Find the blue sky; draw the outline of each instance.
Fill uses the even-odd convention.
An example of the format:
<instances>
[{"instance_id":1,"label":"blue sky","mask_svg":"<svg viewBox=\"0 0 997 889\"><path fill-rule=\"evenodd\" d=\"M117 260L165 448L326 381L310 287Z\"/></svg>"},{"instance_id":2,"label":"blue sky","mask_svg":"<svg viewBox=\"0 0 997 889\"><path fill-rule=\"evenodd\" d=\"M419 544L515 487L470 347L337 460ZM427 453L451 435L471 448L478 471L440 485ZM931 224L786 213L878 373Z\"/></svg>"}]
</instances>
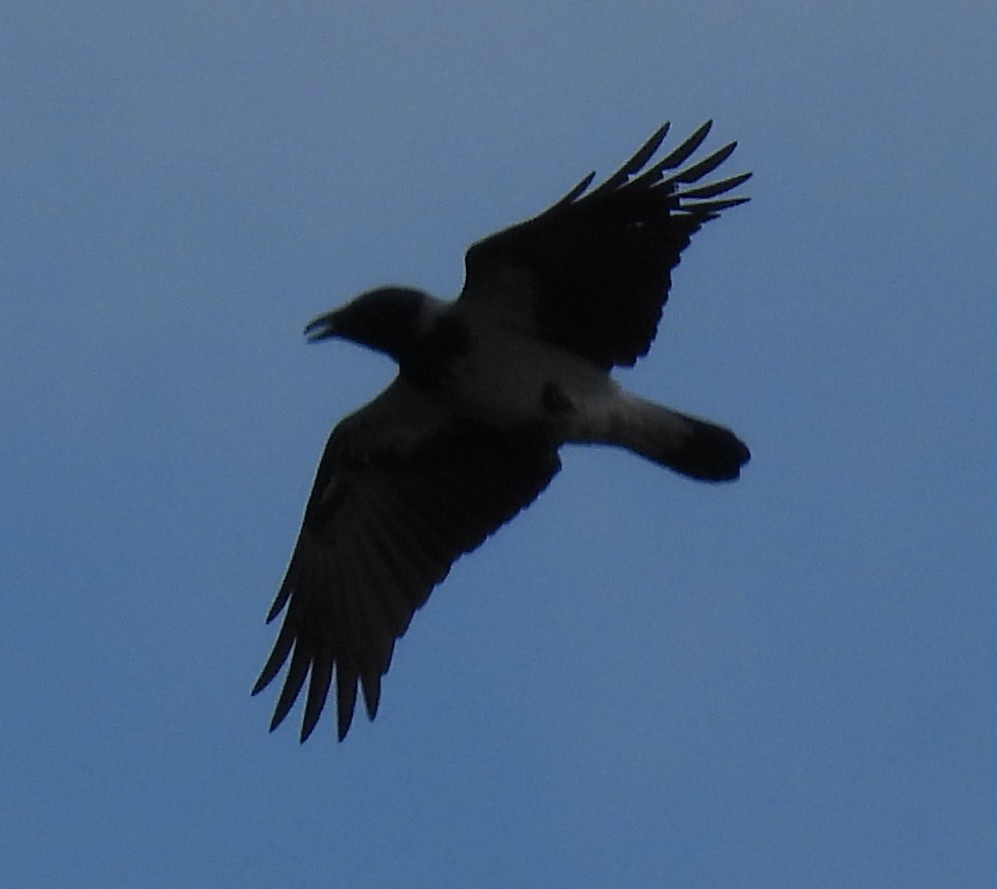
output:
<instances>
[{"instance_id":1,"label":"blue sky","mask_svg":"<svg viewBox=\"0 0 997 889\"><path fill-rule=\"evenodd\" d=\"M997 628L995 530L995 125L992 4L732 2L496 3L13 3L0 16L0 387L4 619L1 623L0 883L12 886L372 886L991 887L997 868ZM453 570L399 644L376 724L360 719L340 746L328 721L300 748L294 727L266 733L273 697L247 695L274 635L262 622L290 551L320 449L333 422L377 393L394 369L350 344L303 345L303 323L362 289L395 281L455 295L470 242L542 209L591 169L607 174L666 118L677 138L712 116L712 146L740 139L730 170L752 169L751 202L702 232L685 255L654 351L622 380L638 392L733 426L755 455L738 485L699 486L620 452L568 449L563 473L532 508Z\"/></svg>"}]
</instances>

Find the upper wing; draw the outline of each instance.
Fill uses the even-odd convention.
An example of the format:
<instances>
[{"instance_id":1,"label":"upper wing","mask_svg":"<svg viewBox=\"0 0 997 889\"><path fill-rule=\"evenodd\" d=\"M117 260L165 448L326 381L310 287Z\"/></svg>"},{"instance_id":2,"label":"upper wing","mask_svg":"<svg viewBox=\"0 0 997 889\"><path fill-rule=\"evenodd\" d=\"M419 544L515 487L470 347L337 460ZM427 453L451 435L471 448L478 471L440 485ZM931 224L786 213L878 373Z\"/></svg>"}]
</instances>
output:
<instances>
[{"instance_id":1,"label":"upper wing","mask_svg":"<svg viewBox=\"0 0 997 889\"><path fill-rule=\"evenodd\" d=\"M692 188L682 187L699 181L720 166L735 151L734 141L694 164L681 168L704 140L713 122L707 122L667 156L644 169L662 144L669 124L658 130L625 165L596 189L588 191L594 172L544 213L474 244L465 256L466 277L460 300L511 325L524 328L607 369L615 365L630 365L648 352L671 284L670 274L695 231L726 208L748 201L744 197L718 198L750 178L750 172Z\"/></svg>"},{"instance_id":2,"label":"upper wing","mask_svg":"<svg viewBox=\"0 0 997 889\"><path fill-rule=\"evenodd\" d=\"M399 377L383 394L334 428L320 464L290 564L267 620L271 621L286 607L283 626L253 691L255 695L272 681L290 655L290 664L273 716L271 730L285 718L310 674L300 740L306 740L322 713L335 671L339 740L345 737L353 716L359 682L370 719L375 718L382 677L388 669L395 642L406 631L412 616L460 555L471 550L538 496L561 466L551 443L529 434L507 435L452 422L447 414Z\"/></svg>"}]
</instances>

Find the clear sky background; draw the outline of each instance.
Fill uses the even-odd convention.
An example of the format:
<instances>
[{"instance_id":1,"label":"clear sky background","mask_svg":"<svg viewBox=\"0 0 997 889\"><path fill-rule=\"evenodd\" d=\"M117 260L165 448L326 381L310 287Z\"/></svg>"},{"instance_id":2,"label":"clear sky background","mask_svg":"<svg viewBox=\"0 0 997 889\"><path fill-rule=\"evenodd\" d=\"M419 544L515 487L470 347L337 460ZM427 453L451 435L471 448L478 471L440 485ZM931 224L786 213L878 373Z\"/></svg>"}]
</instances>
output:
<instances>
[{"instance_id":1,"label":"clear sky background","mask_svg":"<svg viewBox=\"0 0 997 889\"><path fill-rule=\"evenodd\" d=\"M4 603L0 632L0 885L9 886L804 887L992 887L997 879L997 469L997 288L994 237L997 226L997 6L991 2L519 2L6 2L0 15L0 549ZM375 724L360 717L341 746L328 719L303 748L292 725L266 733L275 694L247 694L275 635L262 621L282 574L323 442L334 421L375 395L394 374L390 362L347 344L304 345L302 325L365 287L398 282L453 296L470 242L543 209L591 169L608 174L666 118L679 139L709 116L717 123L707 148L741 140L728 171L754 170L752 201L701 231L686 254L652 355L621 378L633 390L733 426L755 454L739 484L713 487L687 481L622 452L566 450L563 473L531 509L454 569L399 644Z\"/></svg>"}]
</instances>

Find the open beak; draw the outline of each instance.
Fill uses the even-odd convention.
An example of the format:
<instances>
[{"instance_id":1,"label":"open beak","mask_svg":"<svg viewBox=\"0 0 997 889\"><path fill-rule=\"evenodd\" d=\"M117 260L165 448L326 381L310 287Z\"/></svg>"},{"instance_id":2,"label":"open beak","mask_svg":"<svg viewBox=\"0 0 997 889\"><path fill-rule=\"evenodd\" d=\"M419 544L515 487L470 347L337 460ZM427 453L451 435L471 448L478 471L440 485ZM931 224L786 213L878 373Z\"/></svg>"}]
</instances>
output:
<instances>
[{"instance_id":1,"label":"open beak","mask_svg":"<svg viewBox=\"0 0 997 889\"><path fill-rule=\"evenodd\" d=\"M305 327L304 332L310 343L336 336L337 332L335 322L335 318L336 312L330 312L317 317L313 320Z\"/></svg>"}]
</instances>

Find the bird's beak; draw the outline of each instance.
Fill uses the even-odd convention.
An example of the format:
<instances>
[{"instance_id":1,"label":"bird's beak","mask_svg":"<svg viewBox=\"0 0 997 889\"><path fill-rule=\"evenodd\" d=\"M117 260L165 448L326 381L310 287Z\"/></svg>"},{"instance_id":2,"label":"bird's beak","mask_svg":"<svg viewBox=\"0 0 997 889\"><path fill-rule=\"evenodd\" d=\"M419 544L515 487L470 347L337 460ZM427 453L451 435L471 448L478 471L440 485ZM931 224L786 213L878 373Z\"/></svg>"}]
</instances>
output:
<instances>
[{"instance_id":1,"label":"bird's beak","mask_svg":"<svg viewBox=\"0 0 997 889\"><path fill-rule=\"evenodd\" d=\"M338 333L335 321L335 317L338 312L333 311L319 316L313 320L305 327L304 331L309 343L333 337Z\"/></svg>"}]
</instances>

